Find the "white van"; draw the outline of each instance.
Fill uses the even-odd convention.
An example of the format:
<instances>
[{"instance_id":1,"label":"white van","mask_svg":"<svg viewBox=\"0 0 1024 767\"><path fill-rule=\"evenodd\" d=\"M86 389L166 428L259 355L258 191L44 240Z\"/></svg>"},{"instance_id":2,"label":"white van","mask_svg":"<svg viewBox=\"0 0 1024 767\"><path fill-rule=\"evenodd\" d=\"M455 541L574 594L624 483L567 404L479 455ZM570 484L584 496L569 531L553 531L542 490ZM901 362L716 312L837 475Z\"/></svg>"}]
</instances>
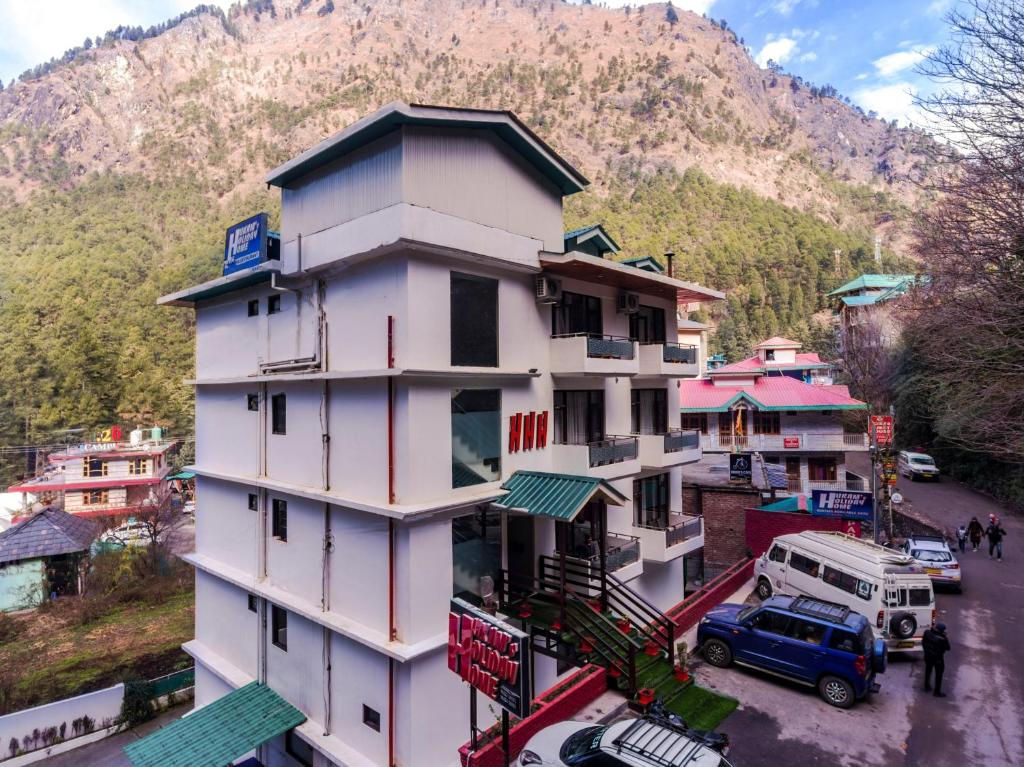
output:
<instances>
[{"instance_id":1,"label":"white van","mask_svg":"<svg viewBox=\"0 0 1024 767\"><path fill-rule=\"evenodd\" d=\"M803 532L776 537L768 551L757 560L754 570L758 594L763 600L773 594L805 595L842 604L874 620L879 635L885 639L890 650L903 651L920 650L922 636L935 617L935 603L931 580L910 555L838 532Z\"/></svg>"}]
</instances>

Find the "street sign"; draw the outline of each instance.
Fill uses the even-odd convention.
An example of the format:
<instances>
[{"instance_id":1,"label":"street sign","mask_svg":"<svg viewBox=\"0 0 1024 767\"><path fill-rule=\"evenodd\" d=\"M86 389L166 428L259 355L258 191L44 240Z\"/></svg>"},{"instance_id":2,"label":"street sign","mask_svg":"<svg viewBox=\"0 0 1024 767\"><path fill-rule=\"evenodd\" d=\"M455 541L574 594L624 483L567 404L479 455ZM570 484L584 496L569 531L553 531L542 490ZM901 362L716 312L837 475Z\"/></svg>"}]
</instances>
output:
<instances>
[{"instance_id":1,"label":"street sign","mask_svg":"<svg viewBox=\"0 0 1024 767\"><path fill-rule=\"evenodd\" d=\"M783 445L784 449L796 449L800 448L800 436L788 436L783 438Z\"/></svg>"},{"instance_id":2,"label":"street sign","mask_svg":"<svg viewBox=\"0 0 1024 767\"><path fill-rule=\"evenodd\" d=\"M813 508L812 515L817 516L866 521L872 519L873 507L873 496L870 492L854 491L812 490Z\"/></svg>"},{"instance_id":3,"label":"street sign","mask_svg":"<svg viewBox=\"0 0 1024 767\"><path fill-rule=\"evenodd\" d=\"M257 266L268 259L268 217L266 213L260 213L228 228L226 234L223 267L223 276Z\"/></svg>"},{"instance_id":4,"label":"street sign","mask_svg":"<svg viewBox=\"0 0 1024 767\"><path fill-rule=\"evenodd\" d=\"M489 697L510 713L523 719L529 714L532 699L529 636L515 628L461 599L453 598L450 605L448 639L448 667L471 686Z\"/></svg>"},{"instance_id":5,"label":"street sign","mask_svg":"<svg viewBox=\"0 0 1024 767\"><path fill-rule=\"evenodd\" d=\"M876 445L881 446L891 445L893 437L893 417L886 415L872 415L870 418L870 431Z\"/></svg>"},{"instance_id":6,"label":"street sign","mask_svg":"<svg viewBox=\"0 0 1024 767\"><path fill-rule=\"evenodd\" d=\"M903 496L897 492L893 492L890 499L892 503L898 505L903 502Z\"/></svg>"},{"instance_id":7,"label":"street sign","mask_svg":"<svg viewBox=\"0 0 1024 767\"><path fill-rule=\"evenodd\" d=\"M752 478L752 460L750 454L742 453L731 453L729 456L729 475L730 481L736 480L741 481L750 482Z\"/></svg>"}]
</instances>

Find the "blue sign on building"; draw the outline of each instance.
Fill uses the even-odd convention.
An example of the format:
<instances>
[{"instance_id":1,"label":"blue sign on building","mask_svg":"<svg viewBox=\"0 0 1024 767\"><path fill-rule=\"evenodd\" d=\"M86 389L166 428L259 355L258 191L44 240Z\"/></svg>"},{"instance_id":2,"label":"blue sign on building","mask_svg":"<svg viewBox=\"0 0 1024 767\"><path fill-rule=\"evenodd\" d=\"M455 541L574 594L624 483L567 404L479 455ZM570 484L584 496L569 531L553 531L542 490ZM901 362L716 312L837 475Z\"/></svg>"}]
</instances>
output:
<instances>
[{"instance_id":1,"label":"blue sign on building","mask_svg":"<svg viewBox=\"0 0 1024 767\"><path fill-rule=\"evenodd\" d=\"M873 498L871 492L832 490L812 490L813 509L810 514L817 516L839 518L849 520L871 520L873 508L872 503Z\"/></svg>"},{"instance_id":2,"label":"blue sign on building","mask_svg":"<svg viewBox=\"0 0 1024 767\"><path fill-rule=\"evenodd\" d=\"M228 228L226 235L223 275L227 275L257 266L268 259L268 217L265 211Z\"/></svg>"}]
</instances>

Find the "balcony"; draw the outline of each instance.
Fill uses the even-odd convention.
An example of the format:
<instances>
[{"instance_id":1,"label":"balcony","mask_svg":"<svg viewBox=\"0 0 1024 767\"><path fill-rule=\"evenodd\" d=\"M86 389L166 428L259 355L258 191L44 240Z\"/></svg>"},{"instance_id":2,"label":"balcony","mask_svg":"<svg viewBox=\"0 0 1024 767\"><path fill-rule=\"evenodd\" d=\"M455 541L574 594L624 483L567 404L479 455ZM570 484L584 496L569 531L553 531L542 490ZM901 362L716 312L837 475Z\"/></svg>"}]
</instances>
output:
<instances>
[{"instance_id":1,"label":"balcony","mask_svg":"<svg viewBox=\"0 0 1024 767\"><path fill-rule=\"evenodd\" d=\"M607 436L603 439L587 443L573 444L553 444L555 470L571 474L596 476L607 479L621 477L634 474L640 471L639 449L638 438L634 436Z\"/></svg>"},{"instance_id":2,"label":"balcony","mask_svg":"<svg viewBox=\"0 0 1024 767\"><path fill-rule=\"evenodd\" d=\"M633 529L641 543L643 559L661 563L669 562L704 547L703 519L699 516L690 516L677 513L670 513L665 527L634 525Z\"/></svg>"},{"instance_id":3,"label":"balcony","mask_svg":"<svg viewBox=\"0 0 1024 767\"><path fill-rule=\"evenodd\" d=\"M779 434L760 434L737 436L725 434L701 435L701 446L704 451L711 452L731 451L734 447L743 450L777 452L796 451L817 451L840 452L867 451L868 447L867 435L862 433L850 434L839 432L820 434L794 432Z\"/></svg>"},{"instance_id":4,"label":"balcony","mask_svg":"<svg viewBox=\"0 0 1024 767\"><path fill-rule=\"evenodd\" d=\"M869 489L867 479L848 472L846 480L809 480L805 481L799 478L791 477L787 480L787 492L809 494L815 490L834 490L865 491Z\"/></svg>"},{"instance_id":5,"label":"balcony","mask_svg":"<svg viewBox=\"0 0 1024 767\"><path fill-rule=\"evenodd\" d=\"M606 335L581 333L577 334L552 336L551 342L551 375L572 376L600 375L605 376L635 376L639 370L637 343L626 338Z\"/></svg>"},{"instance_id":6,"label":"balcony","mask_svg":"<svg viewBox=\"0 0 1024 767\"><path fill-rule=\"evenodd\" d=\"M613 574L622 581L629 580L642 574L643 569L641 555L641 539L637 536L608 532L605 537L605 558L606 572ZM596 577L595 583L599 583L600 565L600 553L595 553L589 556L567 556L566 563L581 563L589 566L591 574ZM596 586L586 593L590 596L596 596L601 590ZM556 551L555 558L559 556Z\"/></svg>"},{"instance_id":7,"label":"balcony","mask_svg":"<svg viewBox=\"0 0 1024 767\"><path fill-rule=\"evenodd\" d=\"M696 462L701 459L702 453L699 431L693 430L671 429L664 433L638 435L640 463L645 467L656 468L664 468Z\"/></svg>"},{"instance_id":8,"label":"balcony","mask_svg":"<svg viewBox=\"0 0 1024 767\"><path fill-rule=\"evenodd\" d=\"M700 373L698 363L698 351L696 346L668 342L666 343L644 343L639 345L639 375L646 377L697 377Z\"/></svg>"}]
</instances>

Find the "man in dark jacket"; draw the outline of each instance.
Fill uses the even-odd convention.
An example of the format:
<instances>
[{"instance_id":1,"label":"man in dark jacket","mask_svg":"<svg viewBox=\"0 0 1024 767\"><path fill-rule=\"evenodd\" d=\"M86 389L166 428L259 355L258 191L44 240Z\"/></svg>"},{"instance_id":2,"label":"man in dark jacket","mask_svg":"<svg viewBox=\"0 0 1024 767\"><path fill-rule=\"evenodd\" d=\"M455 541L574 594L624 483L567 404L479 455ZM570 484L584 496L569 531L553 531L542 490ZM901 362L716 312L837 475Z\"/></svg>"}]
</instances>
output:
<instances>
[{"instance_id":1,"label":"man in dark jacket","mask_svg":"<svg viewBox=\"0 0 1024 767\"><path fill-rule=\"evenodd\" d=\"M931 679L933 669L935 674L934 697L947 697L941 690L942 681L944 672L944 654L950 650L950 645L946 632L946 625L940 622L924 632L922 639L925 663L925 681L924 688L926 692L932 690Z\"/></svg>"},{"instance_id":2,"label":"man in dark jacket","mask_svg":"<svg viewBox=\"0 0 1024 767\"><path fill-rule=\"evenodd\" d=\"M1002 540L1006 533L1000 524L998 518L994 518L986 529L985 533L988 539L989 547L989 557L992 558L994 553L998 560L1002 561Z\"/></svg>"}]
</instances>

